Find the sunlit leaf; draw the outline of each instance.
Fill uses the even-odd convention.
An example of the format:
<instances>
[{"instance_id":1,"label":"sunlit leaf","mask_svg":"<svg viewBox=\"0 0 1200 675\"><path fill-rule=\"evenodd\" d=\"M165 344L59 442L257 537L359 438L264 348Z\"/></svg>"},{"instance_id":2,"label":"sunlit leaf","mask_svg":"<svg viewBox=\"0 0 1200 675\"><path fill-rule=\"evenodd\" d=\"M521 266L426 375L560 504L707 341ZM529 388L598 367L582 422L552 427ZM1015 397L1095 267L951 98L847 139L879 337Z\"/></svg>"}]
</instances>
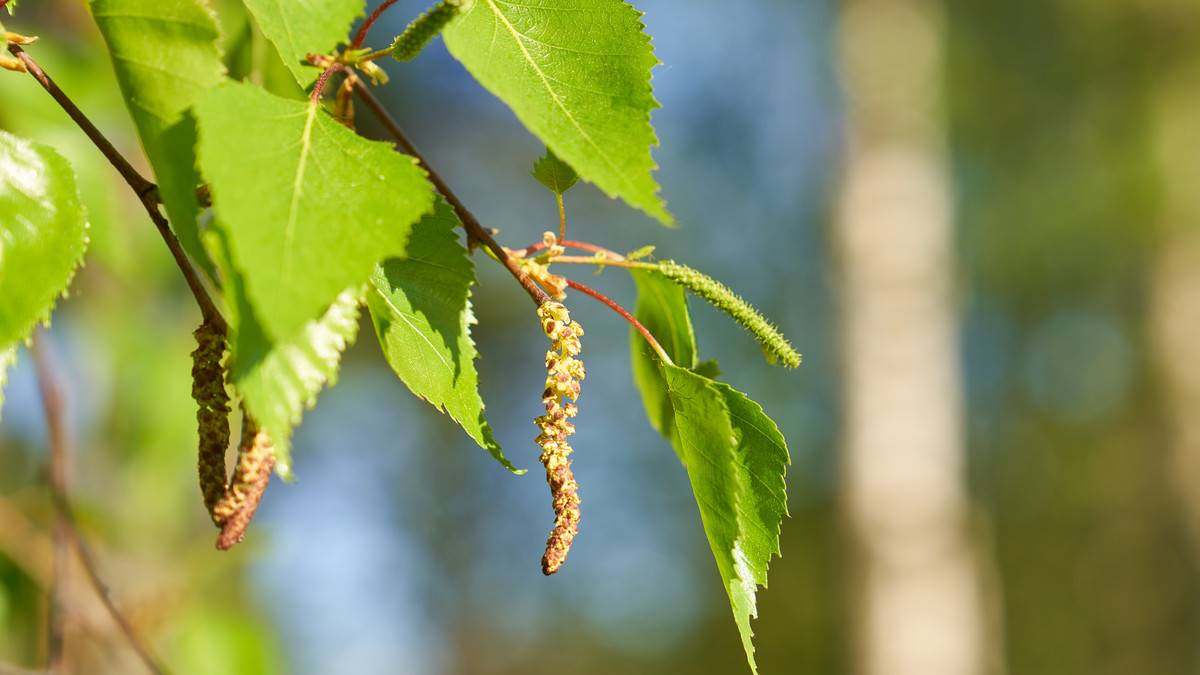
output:
<instances>
[{"instance_id":1,"label":"sunlit leaf","mask_svg":"<svg viewBox=\"0 0 1200 675\"><path fill-rule=\"evenodd\" d=\"M414 394L450 415L482 447L509 470L520 473L503 454L483 414L484 406L478 390L478 377L474 362L477 352L469 330L474 321L470 303L470 287L475 282L474 267L455 231L459 223L452 210L444 201L439 200L434 213L425 217L414 226L406 258L386 260L372 275L367 301L384 355L395 372Z\"/></svg>"},{"instance_id":2,"label":"sunlit leaf","mask_svg":"<svg viewBox=\"0 0 1200 675\"><path fill-rule=\"evenodd\" d=\"M224 80L225 70L217 44L219 33L213 14L201 0L91 0L91 10L102 35L107 42L117 79L151 165L172 227L191 257L208 267L205 254L199 242L196 220L199 206L195 191L200 182L195 166L195 123L187 111L204 92Z\"/></svg>"},{"instance_id":3,"label":"sunlit leaf","mask_svg":"<svg viewBox=\"0 0 1200 675\"><path fill-rule=\"evenodd\" d=\"M26 339L38 323L47 321L58 297L65 293L86 249L88 240L86 215L78 194L74 172L65 159L52 149L0 131L0 349L7 349Z\"/></svg>"},{"instance_id":4,"label":"sunlit leaf","mask_svg":"<svg viewBox=\"0 0 1200 675\"><path fill-rule=\"evenodd\" d=\"M308 87L318 76L321 71L305 64L307 53L327 54L341 42L346 42L353 20L364 12L365 0L243 0L263 34L272 42L286 66L301 86Z\"/></svg>"},{"instance_id":5,"label":"sunlit leaf","mask_svg":"<svg viewBox=\"0 0 1200 675\"><path fill-rule=\"evenodd\" d=\"M245 282L245 291L266 334L273 339L291 337L320 317L343 290L364 285L379 260L403 255L412 224L433 207L433 189L413 159L396 152L390 144L369 141L339 124L316 104L279 98L249 84L227 83L209 92L196 107L200 130L200 166L210 185L217 219L228 231L234 259Z\"/></svg>"},{"instance_id":6,"label":"sunlit leaf","mask_svg":"<svg viewBox=\"0 0 1200 675\"><path fill-rule=\"evenodd\" d=\"M650 82L650 71L658 62L637 10L622 0L544 0L517 4L502 0L477 0L447 27L443 35L450 51L482 85L506 103L527 128L581 175L612 197L618 197L669 225L673 220L658 195L659 187L651 174L656 168L650 149L658 143L649 118L657 105Z\"/></svg>"},{"instance_id":7,"label":"sunlit leaf","mask_svg":"<svg viewBox=\"0 0 1200 675\"><path fill-rule=\"evenodd\" d=\"M662 365L674 421L674 443L685 464L708 539L735 618L751 670L757 673L750 620L757 617L756 598L757 586L767 584L767 564L779 550L779 525L787 510L783 484L788 457L783 437L758 405L736 390L680 367Z\"/></svg>"}]
</instances>

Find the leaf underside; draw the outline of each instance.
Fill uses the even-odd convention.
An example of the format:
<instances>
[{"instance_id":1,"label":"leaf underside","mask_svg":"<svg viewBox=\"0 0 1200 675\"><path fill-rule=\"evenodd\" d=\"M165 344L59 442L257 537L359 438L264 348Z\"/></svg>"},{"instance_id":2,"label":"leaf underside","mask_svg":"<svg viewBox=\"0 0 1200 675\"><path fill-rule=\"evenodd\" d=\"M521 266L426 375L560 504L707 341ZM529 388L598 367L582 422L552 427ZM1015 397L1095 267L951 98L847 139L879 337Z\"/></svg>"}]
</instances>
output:
<instances>
[{"instance_id":1,"label":"leaf underside","mask_svg":"<svg viewBox=\"0 0 1200 675\"><path fill-rule=\"evenodd\" d=\"M335 385L342 353L354 342L358 331L361 292L358 288L348 289L339 294L321 318L307 323L300 331L286 339L272 339L266 335L244 290L244 282L231 255L225 229L217 226L207 233L204 241L221 274L228 313L230 352L228 378L242 398L248 412L273 440L277 462L275 469L284 479L291 477L290 437L306 410L314 406L321 389Z\"/></svg>"},{"instance_id":2,"label":"leaf underside","mask_svg":"<svg viewBox=\"0 0 1200 675\"><path fill-rule=\"evenodd\" d=\"M0 131L0 351L13 348L28 337L38 323L48 321L57 298L66 292L75 271L81 263L88 242L86 214L78 193L74 172L66 160L50 148Z\"/></svg>"},{"instance_id":3,"label":"leaf underside","mask_svg":"<svg viewBox=\"0 0 1200 675\"><path fill-rule=\"evenodd\" d=\"M224 79L225 69L218 46L219 32L212 12L199 0L91 0L92 14L107 44L119 85L155 175L159 193L174 231L191 257L212 272L198 238L197 217L199 206L195 191L200 182L195 166L195 122L187 111L204 92L214 87Z\"/></svg>"},{"instance_id":4,"label":"leaf underside","mask_svg":"<svg viewBox=\"0 0 1200 675\"><path fill-rule=\"evenodd\" d=\"M576 184L579 175L573 169L554 154L548 147L544 156L535 162L532 174L543 186L560 196Z\"/></svg>"},{"instance_id":5,"label":"leaf underside","mask_svg":"<svg viewBox=\"0 0 1200 675\"><path fill-rule=\"evenodd\" d=\"M526 127L580 174L611 197L618 197L667 224L673 223L651 173L657 168L650 149L658 143L649 118L657 105L650 82L651 70L658 62L637 10L622 0L543 0L521 4L498 0L478 0L450 24L443 33L449 50L483 86L507 104Z\"/></svg>"},{"instance_id":6,"label":"leaf underside","mask_svg":"<svg viewBox=\"0 0 1200 675\"><path fill-rule=\"evenodd\" d=\"M367 295L367 302L381 347L388 362L399 377L414 394L451 416L475 441L511 472L520 473L504 455L484 417L484 405L478 390L478 376L474 362L478 354L469 330L474 321L470 303L471 287L475 281L473 264L455 231L459 223L452 209L442 200L438 200L434 211L414 225L406 258L385 260L373 273Z\"/></svg>"},{"instance_id":7,"label":"leaf underside","mask_svg":"<svg viewBox=\"0 0 1200 675\"><path fill-rule=\"evenodd\" d=\"M366 140L341 125L316 104L279 98L249 84L226 83L204 95L196 108L200 131L199 158L202 171L209 182L218 222L228 230L233 257L245 282L245 291L268 338L288 339L322 316L340 292L364 285L379 260L404 255L411 225L433 207L433 189L413 159L396 152L390 144Z\"/></svg>"}]
</instances>

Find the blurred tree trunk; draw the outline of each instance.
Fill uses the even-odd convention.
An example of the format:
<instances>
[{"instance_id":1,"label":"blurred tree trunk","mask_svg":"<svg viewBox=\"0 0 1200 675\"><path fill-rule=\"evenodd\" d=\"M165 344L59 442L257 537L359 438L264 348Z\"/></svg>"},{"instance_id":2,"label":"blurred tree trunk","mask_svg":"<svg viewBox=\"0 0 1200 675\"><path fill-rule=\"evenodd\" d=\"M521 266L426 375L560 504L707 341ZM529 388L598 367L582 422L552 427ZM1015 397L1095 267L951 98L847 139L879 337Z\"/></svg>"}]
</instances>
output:
<instances>
[{"instance_id":1,"label":"blurred tree trunk","mask_svg":"<svg viewBox=\"0 0 1200 675\"><path fill-rule=\"evenodd\" d=\"M1160 70L1158 92L1154 102L1157 158L1163 186L1164 239L1154 278L1151 323L1155 354L1165 389L1166 413L1169 419L1170 477L1187 512L1192 542L1200 556L1200 362L1195 355L1200 342L1200 45L1200 30L1192 29L1175 35L1180 48L1168 54L1168 63ZM1200 26L1200 7L1188 0L1166 0L1155 7L1159 24L1166 26Z\"/></svg>"},{"instance_id":2,"label":"blurred tree trunk","mask_svg":"<svg viewBox=\"0 0 1200 675\"><path fill-rule=\"evenodd\" d=\"M968 531L970 511L965 493L963 402L954 291L954 230L941 104L943 30L939 4L927 1L849 0L844 3L840 32L840 55L848 118L845 169L836 219L843 318L845 430L844 492L858 580L855 612L856 670L867 675L975 675L985 671L985 625L981 586Z\"/></svg>"}]
</instances>

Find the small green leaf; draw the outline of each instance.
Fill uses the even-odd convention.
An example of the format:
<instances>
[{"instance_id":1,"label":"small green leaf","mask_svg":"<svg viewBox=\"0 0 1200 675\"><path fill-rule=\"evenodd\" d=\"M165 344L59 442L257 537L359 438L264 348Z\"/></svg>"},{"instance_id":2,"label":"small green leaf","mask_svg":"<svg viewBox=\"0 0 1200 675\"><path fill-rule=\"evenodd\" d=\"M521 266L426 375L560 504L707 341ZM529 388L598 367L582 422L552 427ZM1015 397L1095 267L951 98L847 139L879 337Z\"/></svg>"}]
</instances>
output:
<instances>
[{"instance_id":1,"label":"small green leaf","mask_svg":"<svg viewBox=\"0 0 1200 675\"><path fill-rule=\"evenodd\" d=\"M474 321L470 303L470 287L475 281L473 265L454 230L460 224L452 209L442 200L438 200L433 214L426 216L414 226L406 258L386 260L372 275L367 300L379 341L387 360L395 372L414 394L450 415L475 441L511 472L521 474L504 455L484 417L484 406L478 390L478 376L474 363L477 352L469 330Z\"/></svg>"},{"instance_id":2,"label":"small green leaf","mask_svg":"<svg viewBox=\"0 0 1200 675\"><path fill-rule=\"evenodd\" d=\"M328 54L341 42L345 42L353 21L364 13L365 0L244 0L246 6L253 15L261 31L274 45L281 58L300 86L307 87L317 79L321 70L305 64L308 53Z\"/></svg>"},{"instance_id":3,"label":"small green leaf","mask_svg":"<svg viewBox=\"0 0 1200 675\"><path fill-rule=\"evenodd\" d=\"M199 0L91 0L92 14L108 46L117 79L151 165L172 227L189 255L211 272L211 267L199 242L197 220L199 206L195 191L200 182L195 166L195 123L187 111L204 92L214 87L224 79L225 69L217 44L219 33L212 11Z\"/></svg>"},{"instance_id":4,"label":"small green leaf","mask_svg":"<svg viewBox=\"0 0 1200 675\"><path fill-rule=\"evenodd\" d=\"M88 243L86 215L78 194L74 172L68 162L52 149L0 131L0 349L9 349L27 338L38 323L48 321L57 298L67 291L70 281L81 262Z\"/></svg>"},{"instance_id":5,"label":"small green leaf","mask_svg":"<svg viewBox=\"0 0 1200 675\"><path fill-rule=\"evenodd\" d=\"M672 223L652 174L656 167L650 149L658 143L649 118L657 105L650 82L651 69L658 64L649 37L644 33L640 12L622 0L547 0L515 4L501 0L477 0L446 28L443 35L450 51L482 85L507 104L526 127L586 179L612 197L618 197L667 224Z\"/></svg>"},{"instance_id":6,"label":"small green leaf","mask_svg":"<svg viewBox=\"0 0 1200 675\"><path fill-rule=\"evenodd\" d=\"M284 339L272 339L266 335L245 292L245 285L229 247L225 228L216 227L206 233L204 241L222 277L222 289L226 301L230 351L228 378L242 398L246 409L262 429L266 430L274 443L277 461L276 472L284 478L291 478L290 441L293 429L299 424L305 411L315 405L318 394L326 386L335 384L342 354L354 341L358 331L359 308L362 292L359 288L347 289L338 295L322 317L309 322L298 332Z\"/></svg>"},{"instance_id":7,"label":"small green leaf","mask_svg":"<svg viewBox=\"0 0 1200 675\"><path fill-rule=\"evenodd\" d=\"M661 344L674 363L686 368L694 368L697 358L696 342L683 290L654 271L631 269L631 274L637 286L638 296L635 312L638 319ZM668 438L673 435L673 417L657 355L637 330L631 330L631 351L633 378L641 394L648 418L652 427Z\"/></svg>"},{"instance_id":8,"label":"small green leaf","mask_svg":"<svg viewBox=\"0 0 1200 675\"><path fill-rule=\"evenodd\" d=\"M561 195L575 185L578 180L578 176L572 168L556 156L548 147L545 156L535 162L532 175L542 184L557 195Z\"/></svg>"},{"instance_id":9,"label":"small green leaf","mask_svg":"<svg viewBox=\"0 0 1200 675\"><path fill-rule=\"evenodd\" d=\"M279 98L249 84L227 83L207 93L196 108L200 128L199 163L209 183L218 220L229 231L234 260L246 283L246 292L268 337L287 339L320 317L343 290L364 285L379 260L404 255L411 225L433 207L433 189L413 158L397 153L390 144L368 141L336 122L316 104Z\"/></svg>"},{"instance_id":10,"label":"small green leaf","mask_svg":"<svg viewBox=\"0 0 1200 675\"><path fill-rule=\"evenodd\" d=\"M736 390L678 366L662 365L676 431L672 441L685 464L707 536L738 627L751 671L757 673L750 620L757 617L756 598L757 586L767 584L767 567L772 556L779 553L779 526L787 511L784 481L788 456L783 436L758 405Z\"/></svg>"}]
</instances>

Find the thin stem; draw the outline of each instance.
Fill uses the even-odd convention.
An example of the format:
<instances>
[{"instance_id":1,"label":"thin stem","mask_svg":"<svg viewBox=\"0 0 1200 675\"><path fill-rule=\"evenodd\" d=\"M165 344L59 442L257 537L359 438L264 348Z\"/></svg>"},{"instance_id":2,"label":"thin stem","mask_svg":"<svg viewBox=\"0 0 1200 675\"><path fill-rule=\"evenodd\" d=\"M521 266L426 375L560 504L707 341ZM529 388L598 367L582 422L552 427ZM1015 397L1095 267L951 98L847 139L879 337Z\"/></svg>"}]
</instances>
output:
<instances>
[{"instance_id":1,"label":"thin stem","mask_svg":"<svg viewBox=\"0 0 1200 675\"><path fill-rule=\"evenodd\" d=\"M606 260L618 262L625 260L625 256L611 250L586 242L574 240L559 239L558 244L567 248L572 248L587 251L605 256ZM538 242L527 247L521 251L521 255L528 255L537 252L546 248L545 242Z\"/></svg>"},{"instance_id":2,"label":"thin stem","mask_svg":"<svg viewBox=\"0 0 1200 675\"><path fill-rule=\"evenodd\" d=\"M345 64L339 61L332 61L320 75L313 88L310 98L310 102L313 106L319 103L325 87L333 74L342 70Z\"/></svg>"},{"instance_id":3,"label":"thin stem","mask_svg":"<svg viewBox=\"0 0 1200 675\"><path fill-rule=\"evenodd\" d=\"M595 256L568 256L564 255L552 258L550 262L555 263L586 265L591 265L599 267L617 267L627 269L641 269L654 270L658 269L658 265L651 263L621 260L610 260Z\"/></svg>"},{"instance_id":4,"label":"thin stem","mask_svg":"<svg viewBox=\"0 0 1200 675\"><path fill-rule=\"evenodd\" d=\"M199 276L158 207L159 201L157 186L137 172L90 120L45 72L35 60L18 45L8 44L8 50L25 64L27 70L52 97L110 162L137 196L155 225L184 277L205 319L210 320L225 329L226 323L205 289Z\"/></svg>"},{"instance_id":5,"label":"thin stem","mask_svg":"<svg viewBox=\"0 0 1200 675\"><path fill-rule=\"evenodd\" d=\"M471 241L481 243L489 249L499 262L504 265L528 293L535 304L540 305L551 299L520 266L507 250L496 241L488 230L483 227L440 176L417 150L397 123L368 88L360 81L356 81L354 85L355 91L394 138L401 150L417 159L420 164L429 175L429 179L452 207L466 230Z\"/></svg>"},{"instance_id":6,"label":"thin stem","mask_svg":"<svg viewBox=\"0 0 1200 675\"><path fill-rule=\"evenodd\" d=\"M564 202L562 193L555 193L559 216L559 240L561 241L565 240L566 226L566 218Z\"/></svg>"},{"instance_id":7,"label":"thin stem","mask_svg":"<svg viewBox=\"0 0 1200 675\"><path fill-rule=\"evenodd\" d=\"M164 672L134 631L132 626L116 606L96 569L96 565L84 538L78 529L69 500L67 489L67 467L69 455L65 416L65 403L61 388L56 378L49 354L39 334L35 334L32 349L32 353L48 429L51 470L50 489L56 512L56 540L60 526L64 535L73 544L85 573L106 609L146 667L150 672L160 675ZM56 549L56 574L60 573ZM56 667L52 659L50 672L56 672ZM55 586L61 581L56 578Z\"/></svg>"},{"instance_id":8,"label":"thin stem","mask_svg":"<svg viewBox=\"0 0 1200 675\"><path fill-rule=\"evenodd\" d=\"M373 11L364 22L357 32L351 45L350 49L359 49L364 44L370 30L375 23L387 9L391 7L398 0L386 0L382 4Z\"/></svg>"},{"instance_id":9,"label":"thin stem","mask_svg":"<svg viewBox=\"0 0 1200 675\"><path fill-rule=\"evenodd\" d=\"M390 55L392 54L392 49L389 47L372 52L357 60L356 64L371 62Z\"/></svg>"},{"instance_id":10,"label":"thin stem","mask_svg":"<svg viewBox=\"0 0 1200 675\"><path fill-rule=\"evenodd\" d=\"M574 280L566 279L567 285L586 294L604 304L621 316L635 328L664 362L669 365L674 365L672 360L663 348L646 327L637 320L634 316L618 303L592 288Z\"/></svg>"}]
</instances>

